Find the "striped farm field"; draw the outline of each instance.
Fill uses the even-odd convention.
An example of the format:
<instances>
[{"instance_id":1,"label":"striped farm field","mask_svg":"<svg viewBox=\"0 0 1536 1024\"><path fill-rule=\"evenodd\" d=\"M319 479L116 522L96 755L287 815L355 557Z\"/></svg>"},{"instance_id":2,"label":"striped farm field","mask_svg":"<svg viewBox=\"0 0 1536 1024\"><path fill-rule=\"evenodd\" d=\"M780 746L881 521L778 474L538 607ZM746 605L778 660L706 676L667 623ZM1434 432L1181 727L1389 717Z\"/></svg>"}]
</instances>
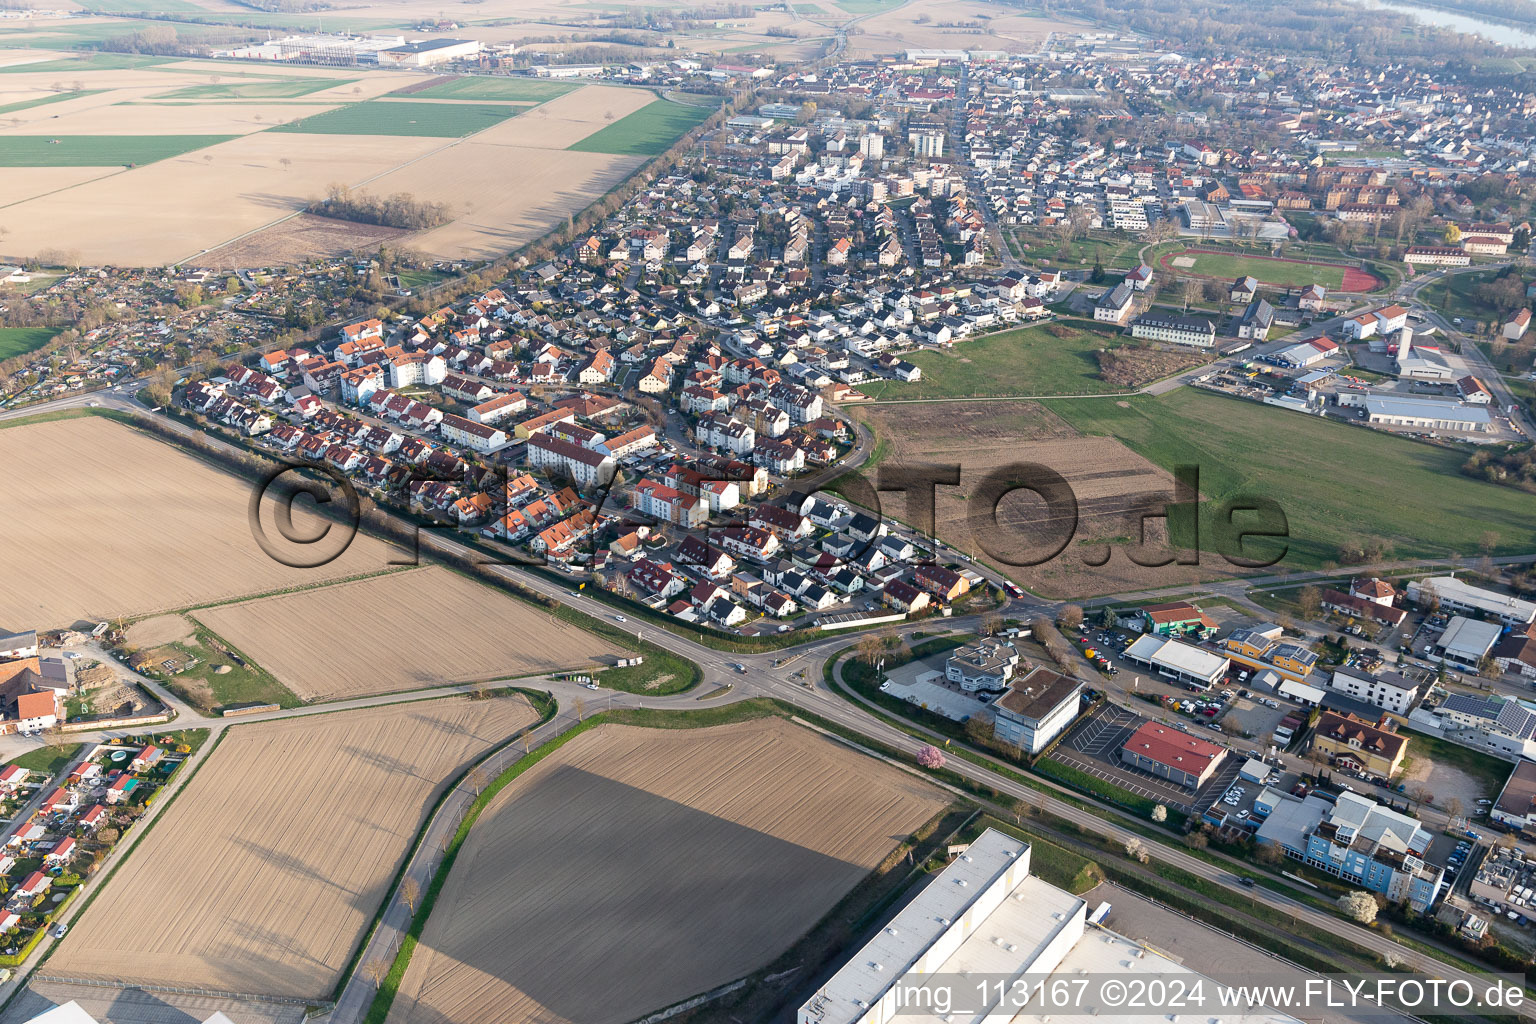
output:
<instances>
[{"instance_id":1,"label":"striped farm field","mask_svg":"<svg viewBox=\"0 0 1536 1024\"><path fill-rule=\"evenodd\" d=\"M582 86L560 82L481 76L461 76L412 85L395 91L392 95L424 99L484 100L518 102L541 102L561 96Z\"/></svg>"},{"instance_id":2,"label":"striped farm field","mask_svg":"<svg viewBox=\"0 0 1536 1024\"><path fill-rule=\"evenodd\" d=\"M521 695L474 701L458 697L233 727L80 917L50 961L52 970L70 977L128 985L190 987L319 1001L327 998L360 943L438 793L472 761L537 719L534 710Z\"/></svg>"},{"instance_id":3,"label":"striped farm field","mask_svg":"<svg viewBox=\"0 0 1536 1024\"><path fill-rule=\"evenodd\" d=\"M327 700L560 671L600 668L599 658L625 654L611 643L550 616L547 612L436 565L194 611L194 616L263 667L303 700ZM381 623L411 623L408 629L380 628Z\"/></svg>"},{"instance_id":4,"label":"striped farm field","mask_svg":"<svg viewBox=\"0 0 1536 1024\"><path fill-rule=\"evenodd\" d=\"M710 727L657 729L605 724L581 733L527 769L491 799L458 850L385 1018L386 1024L442 1024L449 1021L537 1021L543 1024L622 1024L762 968L784 952L912 833L950 803L947 795L929 783L779 717Z\"/></svg>"},{"instance_id":5,"label":"striped farm field","mask_svg":"<svg viewBox=\"0 0 1536 1024\"><path fill-rule=\"evenodd\" d=\"M713 108L679 103L666 100L657 100L569 146L570 150L619 155L654 156L664 152L680 137L705 120L714 112Z\"/></svg>"},{"instance_id":6,"label":"striped farm field","mask_svg":"<svg viewBox=\"0 0 1536 1024\"><path fill-rule=\"evenodd\" d=\"M1160 261L1162 268L1177 275L1232 280L1245 276L1252 276L1262 284L1278 288L1299 288L1314 284L1322 285L1331 291L1368 292L1384 286L1385 282L1374 274L1354 266L1198 249L1187 249L1165 254Z\"/></svg>"}]
</instances>

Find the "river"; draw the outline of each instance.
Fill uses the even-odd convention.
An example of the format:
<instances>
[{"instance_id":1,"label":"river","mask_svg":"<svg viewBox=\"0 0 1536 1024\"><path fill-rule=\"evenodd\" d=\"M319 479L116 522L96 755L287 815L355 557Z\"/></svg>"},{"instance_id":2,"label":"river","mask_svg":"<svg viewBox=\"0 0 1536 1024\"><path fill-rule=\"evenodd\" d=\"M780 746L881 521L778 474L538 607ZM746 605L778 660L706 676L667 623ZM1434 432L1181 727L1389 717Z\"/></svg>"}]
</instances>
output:
<instances>
[{"instance_id":1,"label":"river","mask_svg":"<svg viewBox=\"0 0 1536 1024\"><path fill-rule=\"evenodd\" d=\"M1390 0L1355 0L1364 6L1387 9L1406 14L1423 23L1452 29L1464 33L1480 36L1496 44L1517 48L1536 49L1536 32L1511 25L1483 19L1476 16L1440 8L1422 6Z\"/></svg>"}]
</instances>

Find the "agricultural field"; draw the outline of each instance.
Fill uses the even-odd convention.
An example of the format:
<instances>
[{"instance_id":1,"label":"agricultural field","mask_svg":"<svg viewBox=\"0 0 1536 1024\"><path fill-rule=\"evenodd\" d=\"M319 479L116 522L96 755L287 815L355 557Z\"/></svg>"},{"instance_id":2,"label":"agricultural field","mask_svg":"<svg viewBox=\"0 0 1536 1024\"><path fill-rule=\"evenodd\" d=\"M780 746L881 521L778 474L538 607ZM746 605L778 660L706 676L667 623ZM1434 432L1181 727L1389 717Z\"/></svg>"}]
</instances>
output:
<instances>
[{"instance_id":1,"label":"agricultural field","mask_svg":"<svg viewBox=\"0 0 1536 1024\"><path fill-rule=\"evenodd\" d=\"M1144 567L1131 561L1128 554L1140 536L1140 511L1150 503L1160 511L1171 498L1174 480L1166 468L1110 437L1083 436L1062 412L1083 403L1115 405L1116 399L1085 399L1045 404L1025 401L958 402L927 406L880 405L851 407L850 411L874 430L880 464L935 463L960 466L960 486L935 489L936 534L958 550L982 559L1028 589L1050 597L1073 598L1230 577L1234 572L1223 561L1207 558L1201 566ZM1070 544L1054 558L1035 566L1009 566L992 559L977 544L967 515L984 511L970 502L980 480L995 469L1017 463L1038 463L1066 479L1077 501L1077 520ZM995 513L1005 542L1018 546L1013 561L1030 561L1043 556L1044 537L1059 538L1072 525L1027 492L1017 491L1002 500ZM1145 562L1167 551L1167 536L1159 520L1149 521ZM1103 559L1106 544L1112 545L1109 560L1099 567L1089 563ZM904 507L891 506L890 514L905 516Z\"/></svg>"},{"instance_id":2,"label":"agricultural field","mask_svg":"<svg viewBox=\"0 0 1536 1024\"><path fill-rule=\"evenodd\" d=\"M1464 554L1478 550L1482 535L1489 530L1499 537L1496 553L1525 551L1536 528L1536 505L1522 492L1460 476L1464 452L1186 388L1161 396L1045 403L1056 415L1085 433L1113 437L1165 471L1177 465L1198 466L1203 497L1202 543L1209 547L1214 502L1241 494L1272 498L1280 504L1289 521L1289 552L1282 565L1295 569L1317 569L1325 561L1339 561L1341 544L1378 539L1399 559ZM1318 453L1326 453L1332 472L1316 472Z\"/></svg>"},{"instance_id":3,"label":"agricultural field","mask_svg":"<svg viewBox=\"0 0 1536 1024\"><path fill-rule=\"evenodd\" d=\"M443 568L433 566L198 610L193 616L269 672L304 701L328 700L456 683L476 682L567 670L600 668L599 660L626 654L603 639L551 617L547 612Z\"/></svg>"},{"instance_id":4,"label":"agricultural field","mask_svg":"<svg viewBox=\"0 0 1536 1024\"><path fill-rule=\"evenodd\" d=\"M44 327L32 328L14 328L0 328L0 361L41 348L57 334L57 329Z\"/></svg>"},{"instance_id":5,"label":"agricultural field","mask_svg":"<svg viewBox=\"0 0 1536 1024\"><path fill-rule=\"evenodd\" d=\"M539 80L466 76L446 77L408 86L390 95L407 96L413 99L442 99L523 102L542 102L556 98L577 89L577 85L561 82Z\"/></svg>"},{"instance_id":6,"label":"agricultural field","mask_svg":"<svg viewBox=\"0 0 1536 1024\"><path fill-rule=\"evenodd\" d=\"M1291 259L1190 249L1165 253L1159 261L1163 271L1186 276L1206 277L1231 281L1243 276L1252 276L1265 285L1283 288L1297 288L1319 283L1332 291L1369 292L1383 286L1384 282L1373 274L1348 266Z\"/></svg>"},{"instance_id":7,"label":"agricultural field","mask_svg":"<svg viewBox=\"0 0 1536 1024\"><path fill-rule=\"evenodd\" d=\"M28 486L0 489L0 516L10 536L26 538L28 543L8 546L8 573L27 585L7 588L0 598L0 622L47 628L153 612L379 571L400 552L381 541L360 534L342 556L320 569L292 569L271 559L255 541L247 516L251 485L123 424L96 415L15 425L0 428L0 464ZM296 508L296 529L314 531L319 526L302 507Z\"/></svg>"},{"instance_id":8,"label":"agricultural field","mask_svg":"<svg viewBox=\"0 0 1536 1024\"><path fill-rule=\"evenodd\" d=\"M1028 53L1050 33L1082 31L1085 26L1049 16L1022 12L1002 11L979 0L914 0L904 3L887 0L827 0L847 15L859 19L859 33L848 38L848 54L853 57L895 53L914 47L948 49L981 49Z\"/></svg>"},{"instance_id":9,"label":"agricultural field","mask_svg":"<svg viewBox=\"0 0 1536 1024\"><path fill-rule=\"evenodd\" d=\"M0 144L0 167L112 167L148 164L219 144L236 137L231 135L90 135L57 137L7 135Z\"/></svg>"},{"instance_id":10,"label":"agricultural field","mask_svg":"<svg viewBox=\"0 0 1536 1024\"><path fill-rule=\"evenodd\" d=\"M526 771L493 798L461 847L393 1001L387 1024L497 1019L620 1024L763 967L799 938L904 838L947 805L948 797L933 786L781 719L768 718L703 729L663 730L604 724L579 735Z\"/></svg>"},{"instance_id":11,"label":"agricultural field","mask_svg":"<svg viewBox=\"0 0 1536 1024\"><path fill-rule=\"evenodd\" d=\"M487 104L448 103L416 103L397 101L374 100L340 107L278 125L271 131L330 136L402 136L456 138L482 131L520 113L521 108Z\"/></svg>"},{"instance_id":12,"label":"agricultural field","mask_svg":"<svg viewBox=\"0 0 1536 1024\"><path fill-rule=\"evenodd\" d=\"M877 401L1026 396L1103 394L1122 390L1100 379L1096 351L1123 343L1119 333L1074 321L1022 327L959 343L947 352L925 349L905 357L924 371L918 382L879 382L861 385L859 389Z\"/></svg>"},{"instance_id":13,"label":"agricultural field","mask_svg":"<svg viewBox=\"0 0 1536 1024\"><path fill-rule=\"evenodd\" d=\"M568 148L577 151L629 156L655 156L665 151L677 139L714 113L713 108L679 103L666 100L657 100L577 142Z\"/></svg>"},{"instance_id":14,"label":"agricultural field","mask_svg":"<svg viewBox=\"0 0 1536 1024\"><path fill-rule=\"evenodd\" d=\"M69 57L37 51L0 72L0 189L7 197L5 256L14 261L48 250L68 252L87 264L150 265L181 263L227 269L369 250L392 238L435 258L495 258L546 232L624 181L655 145L664 147L694 123L677 124L676 112L649 90L580 83L553 83L482 77L435 79L404 71L250 65L112 54ZM362 185L375 192L408 192L421 201L446 205L453 219L441 227L418 233L336 220L325 228L288 222L335 183ZM629 123L628 116L657 104L666 115ZM608 143L583 151L582 140L609 129ZM506 189L504 167L520 167L520 188ZM130 211L104 222L98 210Z\"/></svg>"},{"instance_id":15,"label":"agricultural field","mask_svg":"<svg viewBox=\"0 0 1536 1024\"><path fill-rule=\"evenodd\" d=\"M200 987L221 991L317 1000L327 998L367 930L403 858L436 798L466 765L537 719L533 709L520 695L480 701L452 698L233 727L76 923L49 963L64 976L128 984ZM192 870L194 884L168 885L167 878Z\"/></svg>"}]
</instances>

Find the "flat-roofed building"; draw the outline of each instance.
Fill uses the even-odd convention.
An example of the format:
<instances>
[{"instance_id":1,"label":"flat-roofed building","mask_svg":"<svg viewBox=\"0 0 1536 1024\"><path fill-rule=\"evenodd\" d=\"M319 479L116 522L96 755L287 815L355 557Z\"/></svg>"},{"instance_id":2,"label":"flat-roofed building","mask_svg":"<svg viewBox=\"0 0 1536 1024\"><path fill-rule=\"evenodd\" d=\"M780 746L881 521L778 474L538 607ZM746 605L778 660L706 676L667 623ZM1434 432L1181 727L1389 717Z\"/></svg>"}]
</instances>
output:
<instances>
[{"instance_id":1,"label":"flat-roofed building","mask_svg":"<svg viewBox=\"0 0 1536 1024\"><path fill-rule=\"evenodd\" d=\"M1122 655L1129 661L1146 666L1164 677L1207 688L1213 685L1224 676L1230 666L1230 660L1226 657L1174 639L1153 635L1144 635L1131 644Z\"/></svg>"},{"instance_id":2,"label":"flat-roofed building","mask_svg":"<svg viewBox=\"0 0 1536 1024\"><path fill-rule=\"evenodd\" d=\"M1123 973L1132 962L1137 976L1193 985L1203 977L1182 964L1089 921L1087 902L1030 874L1031 845L989 828L961 853L809 997L795 1014L796 1024L970 1024L992 1021L1044 1022L1046 1012L1089 1016L1091 1002L1079 1008L1038 1006L1041 996L1021 1007L1010 1003L1007 985L969 986L965 994L980 992L980 997L949 1013L933 1000L911 999L912 990L926 979L989 978L1068 979ZM1300 1024L1293 1018L1239 1001L1240 1005L1223 1008L1222 1018L1238 1024Z\"/></svg>"},{"instance_id":3,"label":"flat-roofed building","mask_svg":"<svg viewBox=\"0 0 1536 1024\"><path fill-rule=\"evenodd\" d=\"M1000 690L1006 687L1020 661L1019 652L1012 643L995 637L984 637L954 649L946 661L945 678L967 692L982 690Z\"/></svg>"},{"instance_id":4,"label":"flat-roofed building","mask_svg":"<svg viewBox=\"0 0 1536 1024\"><path fill-rule=\"evenodd\" d=\"M1488 657L1503 633L1499 624L1453 615L1441 637L1432 645L1429 657L1473 671L1478 670L1484 658Z\"/></svg>"},{"instance_id":5,"label":"flat-roofed building","mask_svg":"<svg viewBox=\"0 0 1536 1024\"><path fill-rule=\"evenodd\" d=\"M1439 576L1411 582L1407 585L1407 596L1411 600L1422 604L1430 593L1436 598L1441 609L1459 613L1477 613L1511 625L1529 624L1536 620L1536 603L1524 600L1467 584L1453 576Z\"/></svg>"}]
</instances>

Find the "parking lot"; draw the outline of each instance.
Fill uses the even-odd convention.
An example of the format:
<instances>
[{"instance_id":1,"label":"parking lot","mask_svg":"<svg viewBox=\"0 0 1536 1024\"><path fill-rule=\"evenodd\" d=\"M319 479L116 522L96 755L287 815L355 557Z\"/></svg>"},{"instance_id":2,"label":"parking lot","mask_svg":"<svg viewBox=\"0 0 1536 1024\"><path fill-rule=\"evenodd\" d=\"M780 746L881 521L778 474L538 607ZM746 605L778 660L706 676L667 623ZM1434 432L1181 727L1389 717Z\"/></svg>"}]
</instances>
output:
<instances>
[{"instance_id":1,"label":"parking lot","mask_svg":"<svg viewBox=\"0 0 1536 1024\"><path fill-rule=\"evenodd\" d=\"M1072 729L1052 754L1056 760L1111 783L1136 795L1157 801L1187 813L1228 776L1235 776L1242 760L1230 758L1221 767L1216 776L1196 793L1168 781L1125 766L1120 760L1120 750L1137 728L1148 720L1126 709L1106 703L1089 714Z\"/></svg>"}]
</instances>

